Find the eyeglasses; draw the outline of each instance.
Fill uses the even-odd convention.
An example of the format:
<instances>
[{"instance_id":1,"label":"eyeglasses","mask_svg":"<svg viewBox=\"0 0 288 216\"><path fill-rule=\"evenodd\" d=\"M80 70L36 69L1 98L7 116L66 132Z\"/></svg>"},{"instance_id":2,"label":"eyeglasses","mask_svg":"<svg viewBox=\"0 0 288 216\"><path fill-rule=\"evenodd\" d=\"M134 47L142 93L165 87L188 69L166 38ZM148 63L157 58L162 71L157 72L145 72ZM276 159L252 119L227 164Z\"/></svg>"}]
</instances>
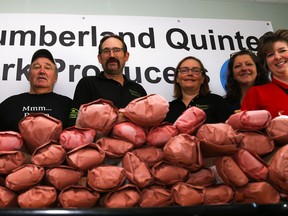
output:
<instances>
[{"instance_id":1,"label":"eyeglasses","mask_svg":"<svg viewBox=\"0 0 288 216\"><path fill-rule=\"evenodd\" d=\"M178 73L179 72L182 74L188 74L191 69L191 72L196 75L201 75L199 74L203 73L204 70L201 69L197 67L187 68L189 67L182 67L178 69Z\"/></svg>"},{"instance_id":2,"label":"eyeglasses","mask_svg":"<svg viewBox=\"0 0 288 216\"><path fill-rule=\"evenodd\" d=\"M121 52L121 51L125 49L123 48L119 48L116 47L112 48L105 48L101 50L101 53L107 55L111 53L111 51L115 54L117 54Z\"/></svg>"},{"instance_id":3,"label":"eyeglasses","mask_svg":"<svg viewBox=\"0 0 288 216\"><path fill-rule=\"evenodd\" d=\"M247 54L248 53L252 54L256 56L256 53L251 50L247 49L245 49L235 52L231 53L230 55L230 59L233 57L240 55Z\"/></svg>"}]
</instances>

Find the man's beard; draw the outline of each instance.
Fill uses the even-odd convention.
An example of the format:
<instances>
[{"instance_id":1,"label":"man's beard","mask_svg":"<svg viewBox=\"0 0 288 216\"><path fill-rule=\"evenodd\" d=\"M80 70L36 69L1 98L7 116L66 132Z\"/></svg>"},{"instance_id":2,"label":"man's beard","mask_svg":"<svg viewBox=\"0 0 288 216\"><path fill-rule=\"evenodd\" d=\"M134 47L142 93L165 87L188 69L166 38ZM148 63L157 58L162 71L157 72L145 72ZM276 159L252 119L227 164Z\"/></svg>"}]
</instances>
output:
<instances>
[{"instance_id":1,"label":"man's beard","mask_svg":"<svg viewBox=\"0 0 288 216\"><path fill-rule=\"evenodd\" d=\"M106 62L105 64L106 70L107 73L114 74L119 72L120 65L120 61L117 59L113 57L110 57ZM113 70L109 69L109 66L107 66L111 63L117 63L117 67L118 66L116 70L115 69Z\"/></svg>"}]
</instances>

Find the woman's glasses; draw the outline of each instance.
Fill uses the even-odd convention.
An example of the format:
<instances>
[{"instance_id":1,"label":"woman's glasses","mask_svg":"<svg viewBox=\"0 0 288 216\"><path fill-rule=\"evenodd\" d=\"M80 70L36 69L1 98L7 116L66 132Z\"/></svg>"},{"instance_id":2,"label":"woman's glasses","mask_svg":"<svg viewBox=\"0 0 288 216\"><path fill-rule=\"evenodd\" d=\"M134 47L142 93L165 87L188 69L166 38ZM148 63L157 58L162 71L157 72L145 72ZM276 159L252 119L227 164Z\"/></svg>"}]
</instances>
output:
<instances>
[{"instance_id":1,"label":"woman's glasses","mask_svg":"<svg viewBox=\"0 0 288 216\"><path fill-rule=\"evenodd\" d=\"M197 67L187 68L189 67L182 67L178 69L178 72L182 74L188 74L190 70L193 74L197 75L199 75L205 71L206 73L206 70L203 70Z\"/></svg>"}]
</instances>

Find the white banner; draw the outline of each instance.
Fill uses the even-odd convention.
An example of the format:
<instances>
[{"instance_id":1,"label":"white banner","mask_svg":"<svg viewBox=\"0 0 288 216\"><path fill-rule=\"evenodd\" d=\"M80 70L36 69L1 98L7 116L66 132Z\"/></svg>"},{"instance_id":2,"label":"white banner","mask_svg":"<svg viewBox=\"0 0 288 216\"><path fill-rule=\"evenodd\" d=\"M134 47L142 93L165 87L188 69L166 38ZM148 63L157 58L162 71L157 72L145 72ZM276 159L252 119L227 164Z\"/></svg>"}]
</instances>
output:
<instances>
[{"instance_id":1,"label":"white banner","mask_svg":"<svg viewBox=\"0 0 288 216\"><path fill-rule=\"evenodd\" d=\"M176 18L125 16L68 15L42 14L0 14L0 85L1 89L0 102L12 95L29 91L29 84L27 80L27 72L33 53L40 48L45 48L50 50L56 60L59 71L59 78L54 90L59 93L73 98L75 86L81 77L98 73L103 69L97 59L99 41L105 33L112 32L123 36L130 53L130 57L125 69L125 73L129 78L142 84L148 94L154 93L162 95L169 101L173 99L173 70L181 59L189 55L199 58L203 63L210 77L210 87L213 92L221 95L225 95L223 75L230 53L246 48L255 50L258 38L264 33L273 29L270 21L229 20L209 19Z\"/></svg>"}]
</instances>

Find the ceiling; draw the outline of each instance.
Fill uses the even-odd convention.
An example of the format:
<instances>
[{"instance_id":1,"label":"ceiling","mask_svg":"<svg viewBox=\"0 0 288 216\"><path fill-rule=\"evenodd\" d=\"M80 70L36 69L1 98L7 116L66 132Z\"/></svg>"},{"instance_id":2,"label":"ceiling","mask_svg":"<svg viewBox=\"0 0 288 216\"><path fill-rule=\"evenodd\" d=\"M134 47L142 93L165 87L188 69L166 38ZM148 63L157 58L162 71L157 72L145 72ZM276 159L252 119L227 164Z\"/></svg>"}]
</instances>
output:
<instances>
[{"instance_id":1,"label":"ceiling","mask_svg":"<svg viewBox=\"0 0 288 216\"><path fill-rule=\"evenodd\" d=\"M219 0L217 1L221 1L234 2L232 1L237 2L252 2L267 3L272 3L276 4L274 3L283 4L288 4L288 0ZM202 0L198 0L200 1Z\"/></svg>"},{"instance_id":2,"label":"ceiling","mask_svg":"<svg viewBox=\"0 0 288 216\"><path fill-rule=\"evenodd\" d=\"M283 3L288 4L288 0L253 0L256 2L260 2L275 3Z\"/></svg>"}]
</instances>

